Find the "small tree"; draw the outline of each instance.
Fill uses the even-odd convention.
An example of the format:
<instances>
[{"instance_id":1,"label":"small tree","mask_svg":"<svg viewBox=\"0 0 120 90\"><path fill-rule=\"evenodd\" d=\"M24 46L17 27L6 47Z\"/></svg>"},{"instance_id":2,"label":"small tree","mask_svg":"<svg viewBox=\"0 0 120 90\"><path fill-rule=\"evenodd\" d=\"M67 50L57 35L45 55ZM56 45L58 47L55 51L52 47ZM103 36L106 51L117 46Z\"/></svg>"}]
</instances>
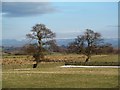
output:
<instances>
[{"instance_id":1,"label":"small tree","mask_svg":"<svg viewBox=\"0 0 120 90\"><path fill-rule=\"evenodd\" d=\"M22 47L22 51L23 50L25 54L33 55L37 50L37 44L33 43L35 44L29 44Z\"/></svg>"},{"instance_id":2,"label":"small tree","mask_svg":"<svg viewBox=\"0 0 120 90\"><path fill-rule=\"evenodd\" d=\"M54 39L55 35L55 33L54 33L43 24L37 24L34 26L33 27L31 31L31 33L26 35L27 37L32 39L37 40L37 45L34 47L38 48L36 50L36 52L34 52L33 57L36 59L33 61L36 61L36 64L33 65L33 68L36 68L39 62L42 62L40 61L44 60L44 53L43 53L45 48L49 46L49 43L47 43ZM34 49L33 51L35 51Z\"/></svg>"},{"instance_id":3,"label":"small tree","mask_svg":"<svg viewBox=\"0 0 120 90\"><path fill-rule=\"evenodd\" d=\"M89 29L86 29L86 30L83 35L76 36L78 37L76 38L74 43L75 45L76 47L77 45L78 51L78 52L86 55L87 57L85 62L89 62L88 61L91 57L92 52L95 48L96 47L98 46L102 39L101 38L101 34L97 32L95 32Z\"/></svg>"}]
</instances>

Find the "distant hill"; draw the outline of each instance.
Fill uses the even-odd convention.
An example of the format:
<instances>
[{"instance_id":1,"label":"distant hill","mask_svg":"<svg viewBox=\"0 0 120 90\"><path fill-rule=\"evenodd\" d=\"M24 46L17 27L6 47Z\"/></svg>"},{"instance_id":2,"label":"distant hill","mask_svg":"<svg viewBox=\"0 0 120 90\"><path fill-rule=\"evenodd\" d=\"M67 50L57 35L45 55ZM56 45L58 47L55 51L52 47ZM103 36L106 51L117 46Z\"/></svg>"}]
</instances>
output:
<instances>
[{"instance_id":1,"label":"distant hill","mask_svg":"<svg viewBox=\"0 0 120 90\"><path fill-rule=\"evenodd\" d=\"M14 39L5 39L1 40L2 42L2 46L8 47L9 45L9 47L13 46L16 47L20 47L26 44L26 43L30 43L28 41L24 40L19 41ZM69 43L74 41L74 39L57 39L56 41L59 46L63 46L61 45L67 46ZM104 42L106 43L110 43L114 46L112 47L118 47L118 39L116 38L113 38L109 39L104 39ZM1 41L0 43L1 45ZM119 40L120 42L120 39Z\"/></svg>"},{"instance_id":2,"label":"distant hill","mask_svg":"<svg viewBox=\"0 0 120 90\"><path fill-rule=\"evenodd\" d=\"M9 47L14 46L15 47L19 47L23 46L26 42L25 40L20 41L13 39L3 39L2 41L1 39L2 45L2 46Z\"/></svg>"},{"instance_id":3,"label":"distant hill","mask_svg":"<svg viewBox=\"0 0 120 90\"><path fill-rule=\"evenodd\" d=\"M56 40L58 45L62 46L63 45L67 46L69 43L74 41L74 39L59 39L57 40ZM108 43L112 44L113 47L117 48L118 46L118 39L116 38L113 38L109 39L104 39L104 43ZM119 40L120 42L120 39Z\"/></svg>"},{"instance_id":4,"label":"distant hill","mask_svg":"<svg viewBox=\"0 0 120 90\"><path fill-rule=\"evenodd\" d=\"M66 46L70 43L74 41L74 39L57 39L56 41L59 46L63 46L62 45Z\"/></svg>"},{"instance_id":5,"label":"distant hill","mask_svg":"<svg viewBox=\"0 0 120 90\"><path fill-rule=\"evenodd\" d=\"M115 38L111 38L113 39L104 39L105 44L106 43L108 43L112 44L113 47L117 48L118 46L118 42L120 46L120 37L119 39Z\"/></svg>"}]
</instances>

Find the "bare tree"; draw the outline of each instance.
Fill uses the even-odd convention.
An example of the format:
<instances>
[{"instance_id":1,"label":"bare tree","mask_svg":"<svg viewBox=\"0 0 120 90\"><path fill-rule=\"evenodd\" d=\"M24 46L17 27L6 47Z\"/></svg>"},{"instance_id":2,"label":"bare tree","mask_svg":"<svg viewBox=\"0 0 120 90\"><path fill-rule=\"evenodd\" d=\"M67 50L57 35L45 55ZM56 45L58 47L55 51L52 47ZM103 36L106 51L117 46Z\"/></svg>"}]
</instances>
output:
<instances>
[{"instance_id":1,"label":"bare tree","mask_svg":"<svg viewBox=\"0 0 120 90\"><path fill-rule=\"evenodd\" d=\"M37 47L36 53L35 51L33 57L35 58L36 64L33 65L33 68L36 68L39 62L42 62L40 61L44 60L44 56L43 49L48 46L49 46L48 43L49 42L54 39L55 35L55 33L54 33L43 24L35 24L37 25L33 26L33 29L32 27L31 33L26 35L27 37L32 39L37 40L37 44L36 49Z\"/></svg>"},{"instance_id":2,"label":"bare tree","mask_svg":"<svg viewBox=\"0 0 120 90\"><path fill-rule=\"evenodd\" d=\"M91 57L92 52L95 47L98 47L96 46L100 44L99 43L103 40L101 38L101 34L97 32L95 32L89 29L86 29L86 30L83 35L76 36L78 37L76 38L74 44L77 48L78 52L86 55L87 57L85 62L88 62Z\"/></svg>"}]
</instances>

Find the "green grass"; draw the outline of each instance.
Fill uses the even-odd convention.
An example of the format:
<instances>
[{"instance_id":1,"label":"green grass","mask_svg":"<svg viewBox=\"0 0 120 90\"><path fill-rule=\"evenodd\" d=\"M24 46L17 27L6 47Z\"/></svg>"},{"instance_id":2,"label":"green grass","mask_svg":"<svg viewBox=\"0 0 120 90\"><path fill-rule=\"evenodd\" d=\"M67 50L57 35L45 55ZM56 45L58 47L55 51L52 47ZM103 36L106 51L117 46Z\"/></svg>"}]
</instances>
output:
<instances>
[{"instance_id":1,"label":"green grass","mask_svg":"<svg viewBox=\"0 0 120 90\"><path fill-rule=\"evenodd\" d=\"M99 56L95 55L97 56L92 56L91 60L89 61L91 62L95 62L93 61L100 62L118 62L118 55L110 54L112 55L105 55L101 56L103 55L97 55Z\"/></svg>"},{"instance_id":2,"label":"green grass","mask_svg":"<svg viewBox=\"0 0 120 90\"><path fill-rule=\"evenodd\" d=\"M32 65L12 65L7 65L3 66L3 78L2 85L3 83L3 88L113 88L118 86L118 69L106 68L61 68L60 66L65 64L61 63L41 63L37 68L33 69L32 68L31 69Z\"/></svg>"},{"instance_id":3,"label":"green grass","mask_svg":"<svg viewBox=\"0 0 120 90\"><path fill-rule=\"evenodd\" d=\"M8 63L3 64L2 68L3 70L2 80L3 88L111 88L118 87L118 69L108 68L61 68L60 66L64 65L64 63L56 63L52 62L48 63L40 63L37 68L33 69L31 64L24 63L29 60L29 58L25 59L27 56L24 55L20 56L13 55L7 56L7 55L3 57L5 61L6 62L10 62ZM92 59L88 62L118 62L118 55L93 55L91 58ZM54 59L54 58L58 60L59 59L75 60L84 62L86 60L82 59L81 60L81 56L76 54L55 54L57 53L51 55L47 55L48 58ZM13 61L16 62L23 62L22 64L18 63L9 63Z\"/></svg>"},{"instance_id":4,"label":"green grass","mask_svg":"<svg viewBox=\"0 0 120 90\"><path fill-rule=\"evenodd\" d=\"M48 60L46 59L51 60L56 60L61 61L62 60L69 61L84 62L85 62L85 60L86 56L82 55L74 54L61 54L57 53L55 54L48 55L44 56L47 58L44 60ZM23 63L28 62L33 60L32 56L24 55L12 55L8 56L7 55L3 56L3 63L15 64L16 63ZM112 55L92 55L90 60L88 61L91 62L118 62L118 55L110 54Z\"/></svg>"}]
</instances>

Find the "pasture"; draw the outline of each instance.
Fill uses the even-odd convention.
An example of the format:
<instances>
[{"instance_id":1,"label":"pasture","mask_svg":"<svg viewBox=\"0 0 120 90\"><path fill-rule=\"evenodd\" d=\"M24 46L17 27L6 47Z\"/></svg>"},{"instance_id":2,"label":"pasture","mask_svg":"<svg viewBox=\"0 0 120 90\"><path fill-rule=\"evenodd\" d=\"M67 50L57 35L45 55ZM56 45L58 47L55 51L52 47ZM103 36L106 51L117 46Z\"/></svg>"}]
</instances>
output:
<instances>
[{"instance_id":1,"label":"pasture","mask_svg":"<svg viewBox=\"0 0 120 90\"><path fill-rule=\"evenodd\" d=\"M2 76L2 87L5 88L114 88L118 87L118 69L116 68L65 68L59 67L65 64L63 63L65 62L41 62L38 66L38 67L33 69L32 67L32 63L35 63L32 61L32 57L22 56L5 56L4 55L3 60L2 71L3 69ZM47 55L46 58L51 60L55 59L60 60L65 59L65 60L69 59L74 60L79 60L84 61L85 56L75 55L66 55L56 54L54 55ZM117 62L118 58L118 56L116 55L95 55L97 56L92 56L92 58L90 62L94 61L103 62Z\"/></svg>"},{"instance_id":2,"label":"pasture","mask_svg":"<svg viewBox=\"0 0 120 90\"><path fill-rule=\"evenodd\" d=\"M64 61L62 60L67 61L79 61L77 62L81 61L79 62L85 62L86 56L82 55L74 54L53 54L51 55L47 55L45 56L45 60L43 61L49 60L50 61L54 61L52 62L57 61ZM28 55L4 55L3 58L2 63L5 64L32 64L33 63L33 59L32 56ZM88 62L118 62L118 55L114 55L112 54L110 55L92 55L91 60Z\"/></svg>"}]
</instances>

